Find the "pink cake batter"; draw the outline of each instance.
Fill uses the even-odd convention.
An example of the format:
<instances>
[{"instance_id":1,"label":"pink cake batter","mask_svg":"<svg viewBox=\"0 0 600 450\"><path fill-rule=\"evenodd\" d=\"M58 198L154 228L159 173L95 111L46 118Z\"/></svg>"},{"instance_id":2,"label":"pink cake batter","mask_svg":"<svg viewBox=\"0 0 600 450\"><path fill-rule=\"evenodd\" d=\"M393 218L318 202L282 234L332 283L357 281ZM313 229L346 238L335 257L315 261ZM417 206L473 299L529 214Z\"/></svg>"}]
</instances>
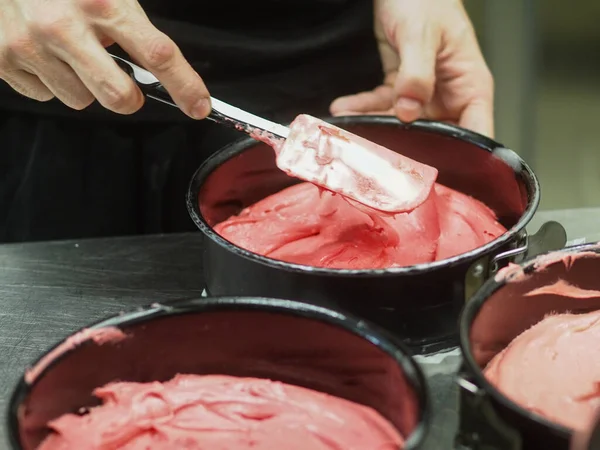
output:
<instances>
[{"instance_id":1,"label":"pink cake batter","mask_svg":"<svg viewBox=\"0 0 600 450\"><path fill-rule=\"evenodd\" d=\"M243 248L261 255L288 262L318 267L349 269L376 269L405 266L439 260L463 253L481 246L503 234L507 230L497 221L494 212L477 200L439 184L431 192L425 202L411 212L392 215L383 214L321 189L311 183L300 183L262 200L214 227L215 231L231 242Z\"/></svg>"},{"instance_id":2,"label":"pink cake batter","mask_svg":"<svg viewBox=\"0 0 600 450\"><path fill-rule=\"evenodd\" d=\"M581 430L589 427L600 405L600 317L600 310L584 314L568 314L550 315L518 336L501 352L495 356L487 366L484 372L488 380L505 395L519 405L552 421L573 429ZM591 292L597 297L600 293L596 291L585 291L562 282L536 291L531 291L528 295L542 295L546 293L559 293L564 290L566 295L574 295L580 298L588 298Z\"/></svg>"},{"instance_id":3,"label":"pink cake batter","mask_svg":"<svg viewBox=\"0 0 600 450\"><path fill-rule=\"evenodd\" d=\"M139 383L117 382L95 390L94 394L103 401L103 405L93 408L83 416L67 414L48 424L54 431L37 449L42 450L92 449L97 450L163 450L184 449L207 450L397 450L403 448L403 439L391 424L372 409L346 400L303 388L262 379L240 378L217 375L178 375L169 382Z\"/></svg>"}]
</instances>

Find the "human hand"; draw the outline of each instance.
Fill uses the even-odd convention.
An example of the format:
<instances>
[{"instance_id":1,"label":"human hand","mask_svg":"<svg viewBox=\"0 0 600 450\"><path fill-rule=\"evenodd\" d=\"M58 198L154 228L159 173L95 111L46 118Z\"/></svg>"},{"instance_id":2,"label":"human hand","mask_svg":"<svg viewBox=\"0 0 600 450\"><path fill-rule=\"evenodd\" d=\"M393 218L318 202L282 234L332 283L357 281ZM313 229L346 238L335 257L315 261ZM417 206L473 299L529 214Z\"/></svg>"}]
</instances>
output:
<instances>
[{"instance_id":1,"label":"human hand","mask_svg":"<svg viewBox=\"0 0 600 450\"><path fill-rule=\"evenodd\" d=\"M600 409L596 409L592 419L583 429L574 430L570 443L570 450L600 450Z\"/></svg>"},{"instance_id":2,"label":"human hand","mask_svg":"<svg viewBox=\"0 0 600 450\"><path fill-rule=\"evenodd\" d=\"M409 122L422 118L451 122L489 136L493 136L493 78L484 60L471 23L461 0L374 0L375 32L382 61L385 78L382 85L373 90L339 98L332 103L330 108L332 115L374 114L395 115L402 121Z\"/></svg>"},{"instance_id":3,"label":"human hand","mask_svg":"<svg viewBox=\"0 0 600 450\"><path fill-rule=\"evenodd\" d=\"M86 108L96 99L107 109L123 114L131 114L143 106L144 96L128 75L118 67L104 48L116 42L139 64L152 72L170 93L180 108L191 117L201 119L210 112L209 94L202 80L186 60L174 42L154 27L136 0L0 0L0 77L21 94L40 101L48 101L55 97L71 108L79 110Z\"/></svg>"}]
</instances>

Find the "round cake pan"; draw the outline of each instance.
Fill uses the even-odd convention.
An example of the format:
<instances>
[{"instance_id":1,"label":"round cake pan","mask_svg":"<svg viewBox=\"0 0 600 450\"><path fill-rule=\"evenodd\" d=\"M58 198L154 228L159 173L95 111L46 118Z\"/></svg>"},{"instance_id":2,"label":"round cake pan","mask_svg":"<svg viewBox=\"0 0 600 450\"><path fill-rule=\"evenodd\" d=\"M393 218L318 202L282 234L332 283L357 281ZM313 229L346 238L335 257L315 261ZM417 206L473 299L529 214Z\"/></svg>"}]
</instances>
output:
<instances>
[{"instance_id":1,"label":"round cake pan","mask_svg":"<svg viewBox=\"0 0 600 450\"><path fill-rule=\"evenodd\" d=\"M504 268L492 279L488 280L465 307L460 319L460 344L463 354L463 365L458 378L461 395L461 425L457 440L459 444L469 448L492 448L500 450L568 450L572 436L572 430L525 409L506 397L485 378L483 370L492 358L509 345L513 339L551 313L584 313L600 309L600 298L573 298L550 293L542 295L526 296L533 289L551 285L560 279L584 289L600 289L600 246L596 244L586 244L539 256L525 263Z\"/></svg>"},{"instance_id":2,"label":"round cake pan","mask_svg":"<svg viewBox=\"0 0 600 450\"><path fill-rule=\"evenodd\" d=\"M138 382L167 381L177 374L214 374L266 378L312 389L370 406L390 421L407 440L405 449L421 449L429 415L427 388L421 371L402 345L385 331L356 318L328 309L292 301L257 298L223 298L185 300L164 304L155 304L145 309L111 318L95 324L66 339L44 355L26 372L14 390L9 404L8 425L12 449L34 450L50 431L46 425L51 419L98 404L91 395L94 389L113 381L134 381ZM85 338L100 335L115 327L122 331L126 337L117 340Z\"/></svg>"},{"instance_id":3,"label":"round cake pan","mask_svg":"<svg viewBox=\"0 0 600 450\"><path fill-rule=\"evenodd\" d=\"M276 167L274 151L266 145L249 138L223 148L199 168L191 181L187 199L188 210L193 220L206 237L205 242L204 271L209 295L265 296L319 303L332 303L381 325L404 339L415 353L424 353L457 344L456 326L459 313L465 301L493 271L510 261L544 251L562 248L566 240L564 229L555 222L547 223L537 235L527 236L525 227L536 211L540 198L539 184L533 171L514 152L483 136L442 123L422 121L407 125L392 117L359 116L330 119L330 122L418 161L434 166L439 170L438 182L477 198L493 209L508 232L484 246L455 257L436 262L383 270L349 270L318 268L284 262L261 256L232 244L214 231L213 226L254 203L300 181L286 175Z\"/></svg>"}]
</instances>

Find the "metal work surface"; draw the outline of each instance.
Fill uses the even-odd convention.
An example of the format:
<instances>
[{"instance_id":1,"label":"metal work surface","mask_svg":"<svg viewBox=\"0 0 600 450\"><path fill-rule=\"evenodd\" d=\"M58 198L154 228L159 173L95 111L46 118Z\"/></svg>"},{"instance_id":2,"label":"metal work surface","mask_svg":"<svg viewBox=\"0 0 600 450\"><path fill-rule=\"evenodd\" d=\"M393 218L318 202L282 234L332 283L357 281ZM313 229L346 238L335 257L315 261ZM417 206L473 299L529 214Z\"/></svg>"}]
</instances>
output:
<instances>
[{"instance_id":1,"label":"metal work surface","mask_svg":"<svg viewBox=\"0 0 600 450\"><path fill-rule=\"evenodd\" d=\"M189 297L200 297L204 287L202 268L202 239L200 233L189 234L6 245L0 246L0 448L7 448L5 421L6 406L13 386L25 367L44 350L79 328L108 316L154 302ZM453 379L453 371L458 367L459 355L449 354L441 363L436 360L421 361L428 376L434 413L428 448L435 449L450 448L457 421L457 391ZM570 240L586 237L588 241L600 240L600 231L596 226L600 221L600 209L542 212L537 215L529 229L534 233L545 220L557 220L565 226Z\"/></svg>"}]
</instances>

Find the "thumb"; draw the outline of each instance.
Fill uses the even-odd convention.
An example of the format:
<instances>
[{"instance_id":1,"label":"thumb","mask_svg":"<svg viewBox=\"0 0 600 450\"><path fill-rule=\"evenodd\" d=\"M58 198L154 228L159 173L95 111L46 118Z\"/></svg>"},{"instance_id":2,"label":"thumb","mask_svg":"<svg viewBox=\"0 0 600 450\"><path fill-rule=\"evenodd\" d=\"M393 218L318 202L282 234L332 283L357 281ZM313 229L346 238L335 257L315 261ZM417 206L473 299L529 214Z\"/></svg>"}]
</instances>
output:
<instances>
[{"instance_id":1,"label":"thumb","mask_svg":"<svg viewBox=\"0 0 600 450\"><path fill-rule=\"evenodd\" d=\"M422 116L425 107L432 99L434 94L437 53L441 37L434 27L426 23L422 26L408 28L397 32L398 39L396 45L400 58L400 65L394 88L395 96L395 112L399 119L406 122L411 122Z\"/></svg>"},{"instance_id":2,"label":"thumb","mask_svg":"<svg viewBox=\"0 0 600 450\"><path fill-rule=\"evenodd\" d=\"M476 99L466 106L461 115L459 126L468 129L470 129L478 133L494 139L493 107L493 101L482 99Z\"/></svg>"}]
</instances>

